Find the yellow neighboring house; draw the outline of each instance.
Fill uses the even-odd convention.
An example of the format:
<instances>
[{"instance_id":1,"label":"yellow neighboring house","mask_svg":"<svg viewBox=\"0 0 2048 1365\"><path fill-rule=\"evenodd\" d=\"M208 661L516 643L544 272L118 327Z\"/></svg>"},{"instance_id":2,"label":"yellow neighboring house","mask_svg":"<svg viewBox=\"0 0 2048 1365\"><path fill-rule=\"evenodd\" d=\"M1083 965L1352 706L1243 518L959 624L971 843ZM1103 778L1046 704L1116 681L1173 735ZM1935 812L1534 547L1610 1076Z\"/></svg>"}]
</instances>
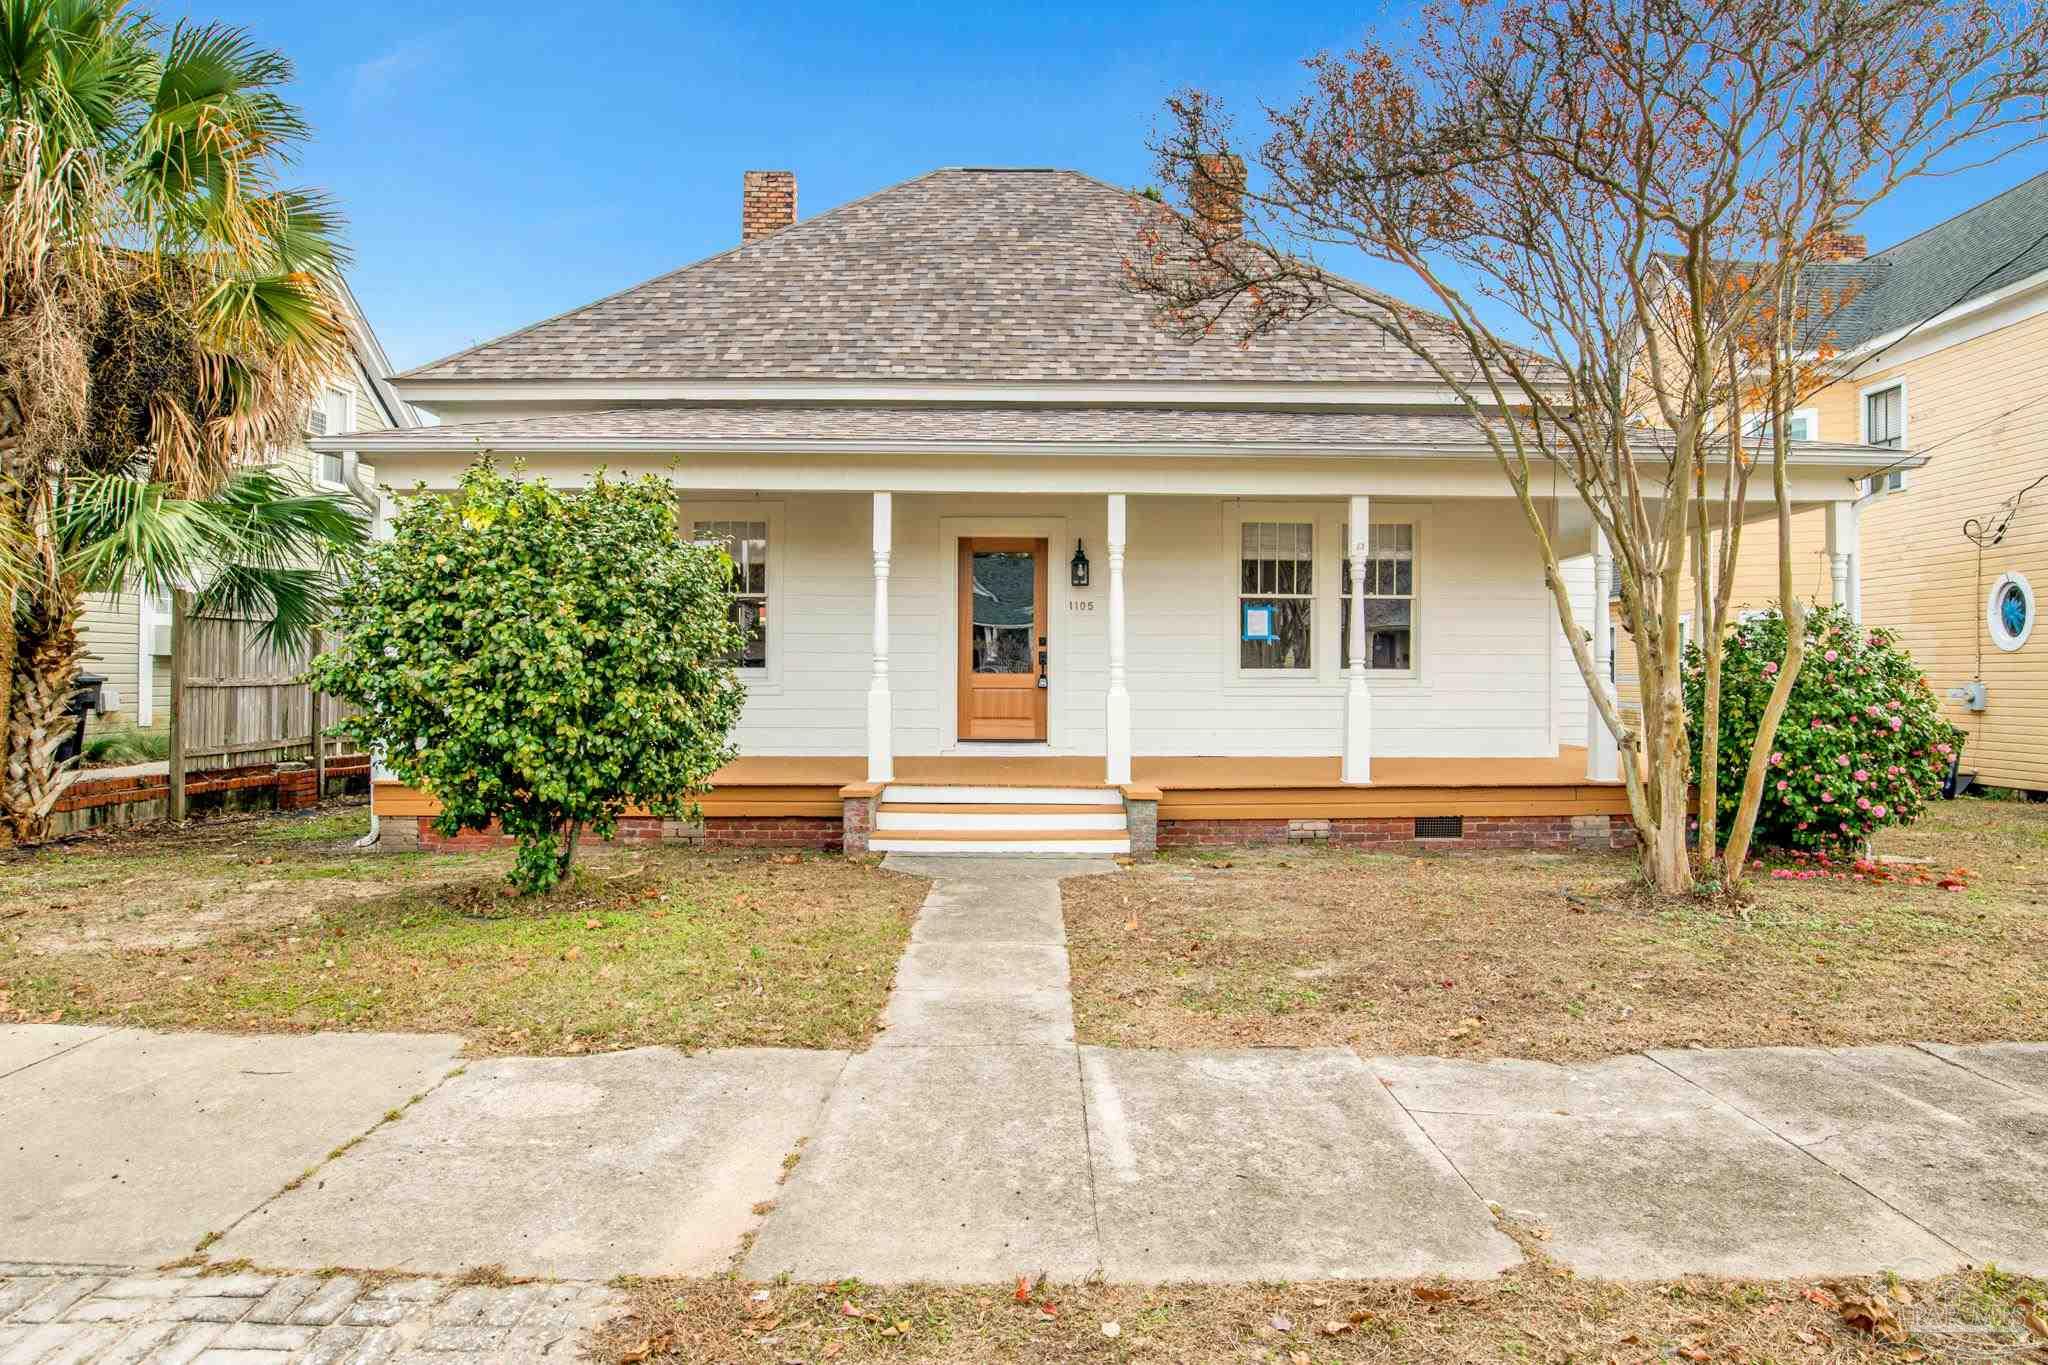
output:
<instances>
[{"instance_id":1,"label":"yellow neighboring house","mask_svg":"<svg viewBox=\"0 0 2048 1365\"><path fill-rule=\"evenodd\" d=\"M2048 609L2048 172L1874 255L1863 256L1861 239L1844 237L1845 259L1809 268L1825 288L1857 287L1832 327L1853 368L1801 406L1790 434L1797 439L1869 442L1926 457L1927 464L1866 479L1861 499L1837 512L1837 556L1830 553L1826 508L1794 516L1795 589L1816 603L1844 600L1869 624L1893 627L1948 705L1949 716L1970 735L1961 766L1980 783L2048 796L2048 632L2036 628L2037 606ZM1735 610L1767 608L1777 593L1777 539L1768 520L1746 527L1736 575ZM1624 639L1616 647L1617 692L1633 695L1632 652Z\"/></svg>"},{"instance_id":2,"label":"yellow neighboring house","mask_svg":"<svg viewBox=\"0 0 2048 1365\"><path fill-rule=\"evenodd\" d=\"M83 620L84 671L105 676L112 705L91 719L91 735L134 729L164 730L169 720L169 603L132 590L121 594L91 594ZM415 411L391 388L391 363L352 295L345 297L351 314L352 362L346 372L331 377L310 397L306 430L310 437L345 431L411 428L421 424ZM307 478L316 487L374 497L374 469L368 464L359 465L353 452L317 454L303 445L279 464Z\"/></svg>"}]
</instances>

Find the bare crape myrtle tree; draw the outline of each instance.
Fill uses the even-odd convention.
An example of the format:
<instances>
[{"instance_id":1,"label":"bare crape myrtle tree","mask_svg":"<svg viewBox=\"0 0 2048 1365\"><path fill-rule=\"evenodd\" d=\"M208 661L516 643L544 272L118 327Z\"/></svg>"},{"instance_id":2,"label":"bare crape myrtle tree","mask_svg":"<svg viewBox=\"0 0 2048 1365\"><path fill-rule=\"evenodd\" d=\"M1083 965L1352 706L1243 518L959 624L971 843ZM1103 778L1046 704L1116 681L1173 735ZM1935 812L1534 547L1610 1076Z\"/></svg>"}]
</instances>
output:
<instances>
[{"instance_id":1,"label":"bare crape myrtle tree","mask_svg":"<svg viewBox=\"0 0 2048 1365\"><path fill-rule=\"evenodd\" d=\"M1851 361L1828 344L1828 316L1850 300L1804 271L1869 206L1915 181L1984 163L2041 137L2048 76L2048 18L2030 5L1946 0L1548 0L1442 0L1425 10L1407 39L1309 59L1307 94L1263 111L1269 133L1255 150L1234 144L1229 115L1199 90L1175 95L1153 143L1160 174L1191 210L1151 212L1128 257L1129 286L1155 299L1161 324L1190 337L1222 332L1245 342L1323 310L1357 317L1424 362L1475 423L1521 506L1576 660L1617 743L1646 877L1667 894L1738 880L1745 864L1772 740L1800 668L1804 613L1793 593L1786 469L1790 412ZM1720 654L1745 510L1752 495L1776 500L1780 595L1792 642L1757 735L1738 812L1724 842L1715 827L1717 755L1689 753L1681 681L1680 613L1699 612L1710 747L1718 732ZM1594 669L1587 624L1575 618L1543 506L1553 481L1579 498L1615 556L1622 620L1639 653L1642 719L1625 718ZM1351 247L1412 277L1417 307L1321 268L1317 252ZM1689 786L1699 773L1699 840L1688 851Z\"/></svg>"}]
</instances>

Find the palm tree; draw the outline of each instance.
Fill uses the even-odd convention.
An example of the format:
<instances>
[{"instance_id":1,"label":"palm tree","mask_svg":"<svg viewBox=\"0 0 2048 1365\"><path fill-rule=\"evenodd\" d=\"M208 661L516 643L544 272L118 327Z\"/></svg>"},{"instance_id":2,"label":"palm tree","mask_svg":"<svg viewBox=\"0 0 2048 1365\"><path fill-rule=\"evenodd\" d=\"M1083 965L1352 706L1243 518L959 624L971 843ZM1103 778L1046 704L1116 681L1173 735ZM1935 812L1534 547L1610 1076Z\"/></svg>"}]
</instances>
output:
<instances>
[{"instance_id":1,"label":"palm tree","mask_svg":"<svg viewBox=\"0 0 2048 1365\"><path fill-rule=\"evenodd\" d=\"M53 760L78 663L77 625L87 591L173 584L265 610L283 640L306 628L298 613L322 600L312 582L361 534L341 503L246 471L296 443L315 384L346 362L347 340L339 289L341 219L324 197L279 182L308 133L302 117L276 90L292 77L289 61L225 24L160 25L122 0L0 0L0 510L0 587L14 608L0 614L0 708L7 730L0 798L18 838L41 838L65 778ZM278 498L268 512L251 499Z\"/></svg>"}]
</instances>

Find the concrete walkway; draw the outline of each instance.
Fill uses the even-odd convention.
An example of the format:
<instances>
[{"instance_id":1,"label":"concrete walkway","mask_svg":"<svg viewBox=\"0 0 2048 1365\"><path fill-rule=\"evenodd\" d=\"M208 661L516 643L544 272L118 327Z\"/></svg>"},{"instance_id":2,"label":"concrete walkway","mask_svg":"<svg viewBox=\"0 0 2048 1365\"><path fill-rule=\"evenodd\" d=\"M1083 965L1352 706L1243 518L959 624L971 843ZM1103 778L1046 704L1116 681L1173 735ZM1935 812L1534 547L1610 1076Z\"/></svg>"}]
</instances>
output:
<instances>
[{"instance_id":1,"label":"concrete walkway","mask_svg":"<svg viewBox=\"0 0 2048 1365\"><path fill-rule=\"evenodd\" d=\"M1580 1066L1357 1056L1348 1050L1153 1051L1075 1046L1058 880L1114 872L1107 862L951 859L891 864L934 876L875 1046L859 1054L744 1049L687 1056L659 1047L583 1058L459 1060L459 1039L419 1035L209 1036L50 1026L0 1027L0 1260L103 1277L206 1250L284 1271L343 1265L448 1277L481 1263L566 1282L723 1272L825 1279L995 1281L1022 1273L1144 1281L1493 1274L1518 1259L1493 1210L1546 1229L1548 1251L1583 1273L1635 1278L1695 1271L1775 1277L1892 1270L1916 1276L1983 1261L2048 1274L2048 1044L1655 1052ZM69 1319L16 1321L0 1311L0 1365L26 1356L21 1329Z\"/></svg>"}]
</instances>

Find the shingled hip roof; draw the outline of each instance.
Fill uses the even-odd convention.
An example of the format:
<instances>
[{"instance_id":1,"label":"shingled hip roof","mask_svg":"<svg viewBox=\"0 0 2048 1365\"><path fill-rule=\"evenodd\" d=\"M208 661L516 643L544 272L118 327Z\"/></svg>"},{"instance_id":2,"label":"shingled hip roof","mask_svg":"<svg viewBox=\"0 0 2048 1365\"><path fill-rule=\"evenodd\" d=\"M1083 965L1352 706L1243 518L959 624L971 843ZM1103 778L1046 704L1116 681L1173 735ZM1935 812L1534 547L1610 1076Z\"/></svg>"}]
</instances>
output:
<instances>
[{"instance_id":1,"label":"shingled hip roof","mask_svg":"<svg viewBox=\"0 0 2048 1365\"><path fill-rule=\"evenodd\" d=\"M590 304L412 371L402 379L424 381L830 381L1438 383L1432 367L1367 322L1328 312L1241 346L1226 326L1192 344L1158 327L1153 302L1125 286L1125 265L1147 216L1166 211L1156 203L1073 171L948 169L926 174ZM1463 369L1464 355L1447 339L1442 359Z\"/></svg>"}]
</instances>

